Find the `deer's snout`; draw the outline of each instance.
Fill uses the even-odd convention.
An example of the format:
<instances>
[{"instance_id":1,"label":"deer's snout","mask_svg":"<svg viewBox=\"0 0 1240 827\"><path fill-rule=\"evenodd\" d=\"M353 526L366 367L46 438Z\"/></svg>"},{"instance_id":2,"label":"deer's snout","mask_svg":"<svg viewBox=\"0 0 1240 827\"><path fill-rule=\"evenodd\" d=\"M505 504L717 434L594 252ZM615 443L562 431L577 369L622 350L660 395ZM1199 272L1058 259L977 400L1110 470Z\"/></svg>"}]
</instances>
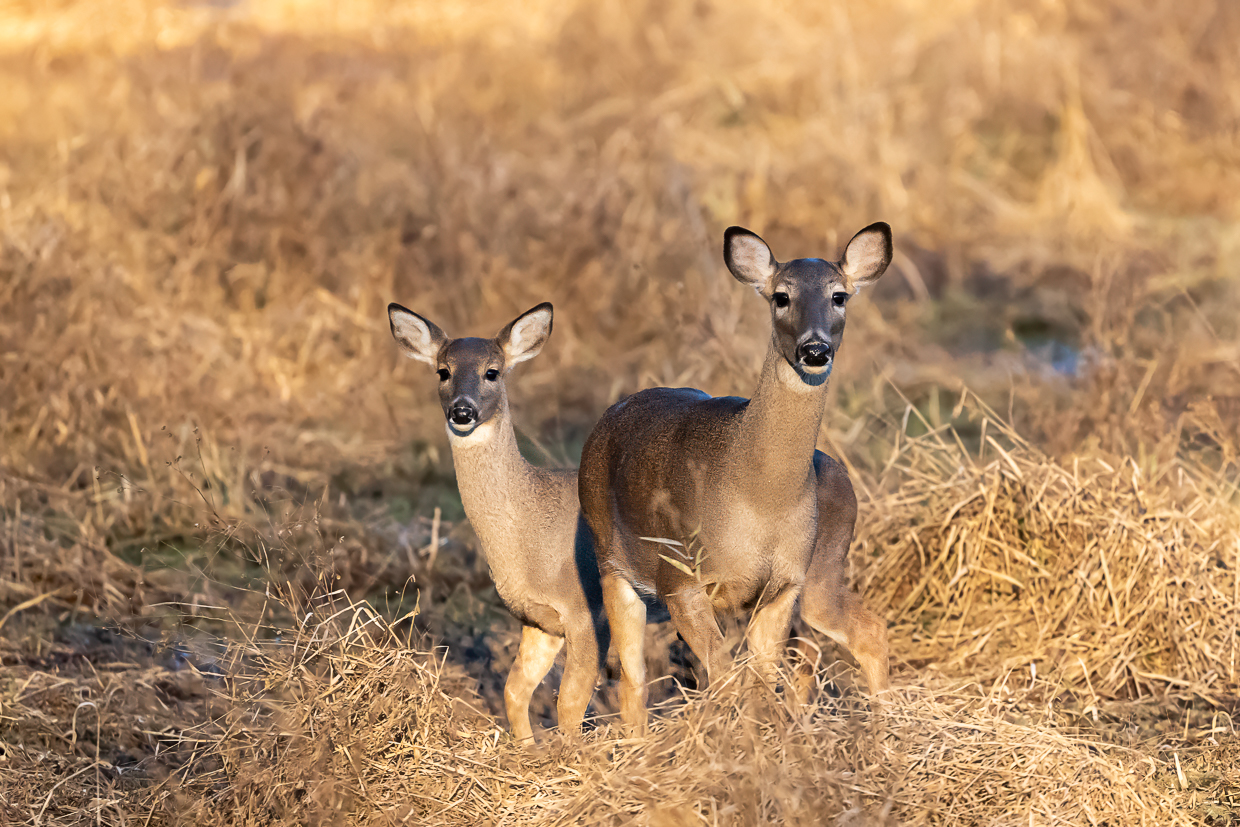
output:
<instances>
[{"instance_id":1,"label":"deer's snout","mask_svg":"<svg viewBox=\"0 0 1240 827\"><path fill-rule=\"evenodd\" d=\"M799 345L797 349L797 359L803 366L811 368L820 368L826 366L833 356L833 349L830 343L818 341L809 341Z\"/></svg>"},{"instance_id":2,"label":"deer's snout","mask_svg":"<svg viewBox=\"0 0 1240 827\"><path fill-rule=\"evenodd\" d=\"M476 423L479 414L477 408L471 401L463 399L454 400L448 412L448 417L450 422L455 425L464 427Z\"/></svg>"}]
</instances>

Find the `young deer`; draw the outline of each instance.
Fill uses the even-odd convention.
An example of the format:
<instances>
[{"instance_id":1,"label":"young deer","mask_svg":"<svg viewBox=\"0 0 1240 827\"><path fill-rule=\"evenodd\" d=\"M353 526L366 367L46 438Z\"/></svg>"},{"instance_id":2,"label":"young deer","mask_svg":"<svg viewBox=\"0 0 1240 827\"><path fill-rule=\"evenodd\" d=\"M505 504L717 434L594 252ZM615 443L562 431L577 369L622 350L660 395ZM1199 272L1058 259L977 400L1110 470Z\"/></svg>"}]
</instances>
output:
<instances>
[{"instance_id":1,"label":"young deer","mask_svg":"<svg viewBox=\"0 0 1240 827\"><path fill-rule=\"evenodd\" d=\"M440 401L444 412L463 507L478 536L500 598L523 626L518 655L505 684L505 705L512 733L518 739L533 738L528 708L534 690L550 669L559 650L567 642L566 664L558 696L558 723L562 731L578 732L591 697L608 643L593 545L578 505L576 471L540 469L529 464L519 453L510 414L504 378L512 367L537 355L552 332L552 305L544 302L516 318L492 339L472 338L449 339L437 326L394 302L387 307L393 336L407 355L432 365L438 372Z\"/></svg>"},{"instance_id":2,"label":"young deer","mask_svg":"<svg viewBox=\"0 0 1240 827\"><path fill-rule=\"evenodd\" d=\"M851 238L839 263L807 258L779 264L760 237L737 226L725 231L724 256L731 273L770 302L773 334L753 400L710 396L696 389L646 389L614 404L597 423L584 446L579 479L581 505L595 538L604 602L621 666L621 712L624 723L640 732L646 725L646 684L643 644L647 599L664 601L675 627L713 679L724 666L723 638L714 615L755 607L748 640L758 668L770 679L803 585L807 583L801 620L847 646L861 663L873 692L887 688L886 626L846 588L844 566L857 506L844 467L815 449L833 358L841 343L848 298L883 275L893 255L890 227L876 222Z\"/></svg>"}]
</instances>

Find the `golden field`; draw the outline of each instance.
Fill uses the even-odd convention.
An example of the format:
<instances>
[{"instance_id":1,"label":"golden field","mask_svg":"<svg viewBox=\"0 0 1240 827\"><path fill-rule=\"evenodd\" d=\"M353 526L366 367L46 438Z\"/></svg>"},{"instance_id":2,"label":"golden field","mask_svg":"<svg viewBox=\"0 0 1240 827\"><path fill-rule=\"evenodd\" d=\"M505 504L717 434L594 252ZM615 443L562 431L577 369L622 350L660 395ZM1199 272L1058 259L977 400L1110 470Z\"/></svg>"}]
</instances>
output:
<instances>
[{"instance_id":1,"label":"golden field","mask_svg":"<svg viewBox=\"0 0 1240 827\"><path fill-rule=\"evenodd\" d=\"M25 2L0 4L0 823L37 825L586 824L1237 825L1240 813L1240 201L1240 5L1102 0L526 2ZM764 352L768 312L721 265L722 229L736 223L763 234L778 257L835 256L852 232L879 219L896 230L896 261L874 290L854 303L819 446L848 463L861 502L852 580L890 624L896 702L875 710L828 645L815 701L804 709L737 690L741 673L702 694L671 627L651 628L656 724L649 740L624 740L613 725L614 680L600 687L585 740L527 751L506 738L499 693L519 632L499 603L460 507L431 371L397 354L383 309L397 300L456 335L487 335L541 300L556 304L549 346L508 381L518 430L534 460L572 465L596 417L623 394L663 383L747 396ZM555 671L535 699L543 725L553 724Z\"/></svg>"}]
</instances>

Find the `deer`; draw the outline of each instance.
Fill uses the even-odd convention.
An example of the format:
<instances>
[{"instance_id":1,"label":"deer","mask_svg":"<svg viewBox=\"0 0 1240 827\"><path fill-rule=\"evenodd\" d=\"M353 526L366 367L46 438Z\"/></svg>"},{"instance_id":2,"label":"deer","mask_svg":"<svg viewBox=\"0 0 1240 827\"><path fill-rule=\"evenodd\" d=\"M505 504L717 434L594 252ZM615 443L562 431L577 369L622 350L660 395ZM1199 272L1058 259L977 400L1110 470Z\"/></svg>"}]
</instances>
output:
<instances>
[{"instance_id":1,"label":"deer","mask_svg":"<svg viewBox=\"0 0 1240 827\"><path fill-rule=\"evenodd\" d=\"M569 736L579 733L609 644L593 542L578 505L576 470L546 469L531 465L519 452L509 407L505 378L513 367L538 355L552 332L553 310L551 303L538 304L509 323L493 338L451 338L427 319L393 302L387 309L393 336L405 355L433 366L439 378L438 389L464 512L472 525L501 600L523 627L516 660L505 681L504 704L513 738L533 744L529 708L533 693L550 670L561 648L567 649L557 702L558 729Z\"/></svg>"},{"instance_id":2,"label":"deer","mask_svg":"<svg viewBox=\"0 0 1240 827\"><path fill-rule=\"evenodd\" d=\"M620 667L620 708L623 725L640 734L648 725L644 630L649 606L665 606L675 628L705 671L706 686L724 671L726 653L717 615L752 610L747 641L756 671L771 684L800 597L800 620L844 646L855 656L875 697L888 689L888 642L885 622L847 588L845 565L856 517L856 499L845 467L815 448L829 379L843 336L848 300L883 275L893 256L891 227L879 221L853 235L836 263L812 257L779 263L759 235L735 225L724 232L724 260L732 275L770 303L771 336L753 398L715 397L693 388L651 388L623 398L603 413L584 444L579 472L580 503L594 537L603 601Z\"/></svg>"}]
</instances>

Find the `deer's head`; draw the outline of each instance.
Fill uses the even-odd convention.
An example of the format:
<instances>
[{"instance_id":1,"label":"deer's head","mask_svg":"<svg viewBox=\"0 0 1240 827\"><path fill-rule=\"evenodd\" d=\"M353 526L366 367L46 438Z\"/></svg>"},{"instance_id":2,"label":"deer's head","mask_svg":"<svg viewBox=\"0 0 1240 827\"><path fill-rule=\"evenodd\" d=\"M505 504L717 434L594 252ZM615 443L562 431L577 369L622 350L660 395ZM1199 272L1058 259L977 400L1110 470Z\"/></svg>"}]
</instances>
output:
<instances>
[{"instance_id":1,"label":"deer's head","mask_svg":"<svg viewBox=\"0 0 1240 827\"><path fill-rule=\"evenodd\" d=\"M864 287L873 283L883 274L891 260L893 251L890 226L880 222L864 228L849 241L840 260L831 262L816 258L799 259L780 264L760 236L740 227L729 227L725 233L724 255L728 268L737 280L752 287L769 302L771 310L774 346L802 380L810 384L821 384L829 375L842 340L848 300Z\"/></svg>"},{"instance_id":2,"label":"deer's head","mask_svg":"<svg viewBox=\"0 0 1240 827\"><path fill-rule=\"evenodd\" d=\"M504 406L505 398L504 378L512 367L537 355L550 336L553 318L552 304L544 302L522 314L503 328L494 338L449 338L437 325L396 303L389 304L388 311L392 334L406 355L433 366L439 378L439 396L450 433L464 437L489 420Z\"/></svg>"}]
</instances>

